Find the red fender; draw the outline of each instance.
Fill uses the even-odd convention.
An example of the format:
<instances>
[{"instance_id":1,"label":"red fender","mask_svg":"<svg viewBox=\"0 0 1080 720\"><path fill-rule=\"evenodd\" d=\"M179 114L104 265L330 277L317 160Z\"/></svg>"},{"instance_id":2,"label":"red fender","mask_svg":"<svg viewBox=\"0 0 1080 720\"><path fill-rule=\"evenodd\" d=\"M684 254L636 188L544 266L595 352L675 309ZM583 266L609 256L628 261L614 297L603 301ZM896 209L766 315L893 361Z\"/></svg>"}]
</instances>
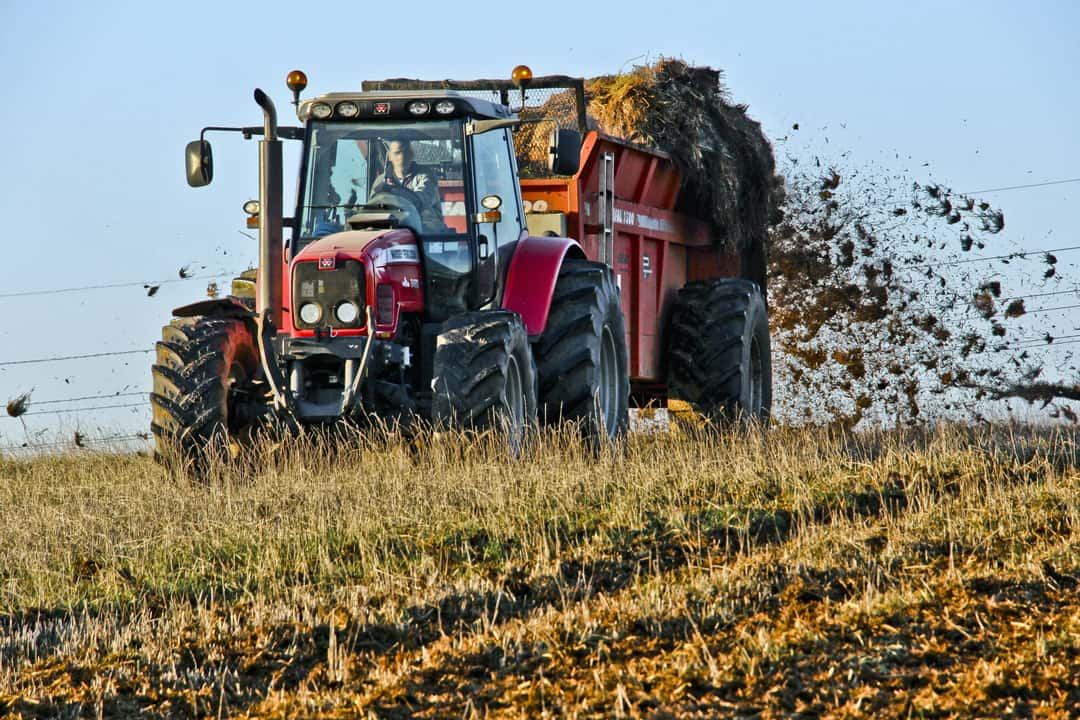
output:
<instances>
[{"instance_id":1,"label":"red fender","mask_svg":"<svg viewBox=\"0 0 1080 720\"><path fill-rule=\"evenodd\" d=\"M572 239L544 236L525 238L519 241L514 251L507 274L506 287L503 294L502 307L520 315L530 336L538 336L545 330L554 290L564 257L569 256L585 258L584 252L579 244Z\"/></svg>"}]
</instances>

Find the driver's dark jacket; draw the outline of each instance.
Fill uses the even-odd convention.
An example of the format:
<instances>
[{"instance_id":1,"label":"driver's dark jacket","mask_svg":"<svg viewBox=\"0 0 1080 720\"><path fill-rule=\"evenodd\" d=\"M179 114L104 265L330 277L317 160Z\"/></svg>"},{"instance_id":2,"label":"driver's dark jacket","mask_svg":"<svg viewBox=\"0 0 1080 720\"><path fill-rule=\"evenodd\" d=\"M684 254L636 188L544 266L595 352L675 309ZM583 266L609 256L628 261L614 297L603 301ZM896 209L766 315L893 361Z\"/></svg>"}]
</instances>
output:
<instances>
[{"instance_id":1,"label":"driver's dark jacket","mask_svg":"<svg viewBox=\"0 0 1080 720\"><path fill-rule=\"evenodd\" d=\"M405 189L414 198L425 229L443 227L443 216L437 180L414 162L407 169L404 179L398 179L390 168L375 178L370 195L380 192L392 192L396 189Z\"/></svg>"}]
</instances>

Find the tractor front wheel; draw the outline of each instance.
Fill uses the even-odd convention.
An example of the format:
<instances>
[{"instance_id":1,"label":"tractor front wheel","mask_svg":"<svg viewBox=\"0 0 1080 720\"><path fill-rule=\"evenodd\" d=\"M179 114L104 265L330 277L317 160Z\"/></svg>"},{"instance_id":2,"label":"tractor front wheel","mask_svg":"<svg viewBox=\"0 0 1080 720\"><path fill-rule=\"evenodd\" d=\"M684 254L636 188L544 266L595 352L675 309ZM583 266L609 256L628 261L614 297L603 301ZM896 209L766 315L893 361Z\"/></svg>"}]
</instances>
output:
<instances>
[{"instance_id":1,"label":"tractor front wheel","mask_svg":"<svg viewBox=\"0 0 1080 720\"><path fill-rule=\"evenodd\" d=\"M188 467L215 454L227 458L236 449L236 440L253 422L258 413L253 411L260 401L254 380L259 368L258 353L252 327L240 318L177 318L163 328L162 339L156 346L156 361L152 367L153 387L151 398L153 417L151 428L155 438L155 454L160 459L178 459Z\"/></svg>"},{"instance_id":2,"label":"tractor front wheel","mask_svg":"<svg viewBox=\"0 0 1080 720\"><path fill-rule=\"evenodd\" d=\"M499 310L467 313L452 318L444 323L438 336L433 363L433 380L432 417L437 426L482 430L487 429L506 430L513 451L519 450L527 433L535 424L537 413L537 377L535 364L524 324L515 312Z\"/></svg>"}]
</instances>

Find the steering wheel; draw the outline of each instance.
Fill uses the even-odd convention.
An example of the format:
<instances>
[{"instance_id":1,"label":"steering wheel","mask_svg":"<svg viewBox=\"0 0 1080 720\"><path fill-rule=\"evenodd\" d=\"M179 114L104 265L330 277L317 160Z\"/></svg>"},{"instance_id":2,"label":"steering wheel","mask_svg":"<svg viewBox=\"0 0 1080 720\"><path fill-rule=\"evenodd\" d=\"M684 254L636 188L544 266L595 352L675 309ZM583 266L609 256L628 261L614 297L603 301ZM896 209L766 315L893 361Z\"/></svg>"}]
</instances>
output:
<instances>
[{"instance_id":1,"label":"steering wheel","mask_svg":"<svg viewBox=\"0 0 1080 720\"><path fill-rule=\"evenodd\" d=\"M401 185L382 182L372 189L372 198L384 195L393 195L400 198L408 203L415 208L419 208L419 198L416 193ZM368 201L369 204L373 202L370 197Z\"/></svg>"},{"instance_id":2,"label":"steering wheel","mask_svg":"<svg viewBox=\"0 0 1080 720\"><path fill-rule=\"evenodd\" d=\"M407 197L403 194L384 191L381 187L365 203L356 205L352 209L354 213L373 212L389 212L397 225L411 228L418 233L422 231L422 221L421 216L416 206L414 197Z\"/></svg>"},{"instance_id":3,"label":"steering wheel","mask_svg":"<svg viewBox=\"0 0 1080 720\"><path fill-rule=\"evenodd\" d=\"M418 232L421 227L428 232L445 232L449 229L445 222L440 202L436 204L431 215L421 211L421 195L401 185L382 182L373 187L372 198L385 195L391 195L401 199L408 203L410 208L416 208L418 222L417 226ZM368 203L375 202L369 198Z\"/></svg>"}]
</instances>

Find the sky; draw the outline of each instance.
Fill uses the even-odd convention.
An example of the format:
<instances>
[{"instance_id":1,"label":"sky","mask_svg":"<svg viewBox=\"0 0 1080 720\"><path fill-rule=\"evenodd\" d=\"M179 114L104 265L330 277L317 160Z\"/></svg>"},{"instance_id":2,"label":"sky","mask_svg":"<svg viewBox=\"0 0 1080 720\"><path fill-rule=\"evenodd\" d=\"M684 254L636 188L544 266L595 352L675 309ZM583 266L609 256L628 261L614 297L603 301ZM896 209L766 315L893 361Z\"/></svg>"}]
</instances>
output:
<instances>
[{"instance_id":1,"label":"sky","mask_svg":"<svg viewBox=\"0 0 1080 720\"><path fill-rule=\"evenodd\" d=\"M520 62L537 73L590 76L612 72L664 56L722 68L733 100L746 104L771 138L789 137L793 123L870 163L897 157L917 179L936 180L963 192L1080 177L1080 141L1077 137L1080 5L1073 2L670 2L580 3L409 3L397 18L381 5L173 2L63 2L0 0L0 63L6 72L0 114L7 141L0 160L0 208L7 227L0 270L0 400L31 390L31 412L17 420L0 415L0 447L62 441L78 430L89 438L145 432L149 426L150 353L43 363L9 364L26 360L151 348L174 307L202 298L211 276L232 275L254 263L257 243L244 227L243 201L257 196L257 145L236 135L214 135L215 179L210 186L192 190L184 180L183 149L205 125L261 125L251 91L260 86L276 100L282 125L293 119L284 77L298 67L310 78L305 96L359 88L362 79L504 77ZM1075 218L1080 182L986 194L1006 212L1008 240L1024 250L1080 245ZM299 157L294 149L286 151L286 195L289 199ZM1074 279L1079 252L1063 256L1058 273ZM67 288L128 283L128 287L60 292ZM168 280L152 298L142 287ZM1069 310L1062 321L1080 326L1080 316ZM184 265L197 277L178 281Z\"/></svg>"}]
</instances>

